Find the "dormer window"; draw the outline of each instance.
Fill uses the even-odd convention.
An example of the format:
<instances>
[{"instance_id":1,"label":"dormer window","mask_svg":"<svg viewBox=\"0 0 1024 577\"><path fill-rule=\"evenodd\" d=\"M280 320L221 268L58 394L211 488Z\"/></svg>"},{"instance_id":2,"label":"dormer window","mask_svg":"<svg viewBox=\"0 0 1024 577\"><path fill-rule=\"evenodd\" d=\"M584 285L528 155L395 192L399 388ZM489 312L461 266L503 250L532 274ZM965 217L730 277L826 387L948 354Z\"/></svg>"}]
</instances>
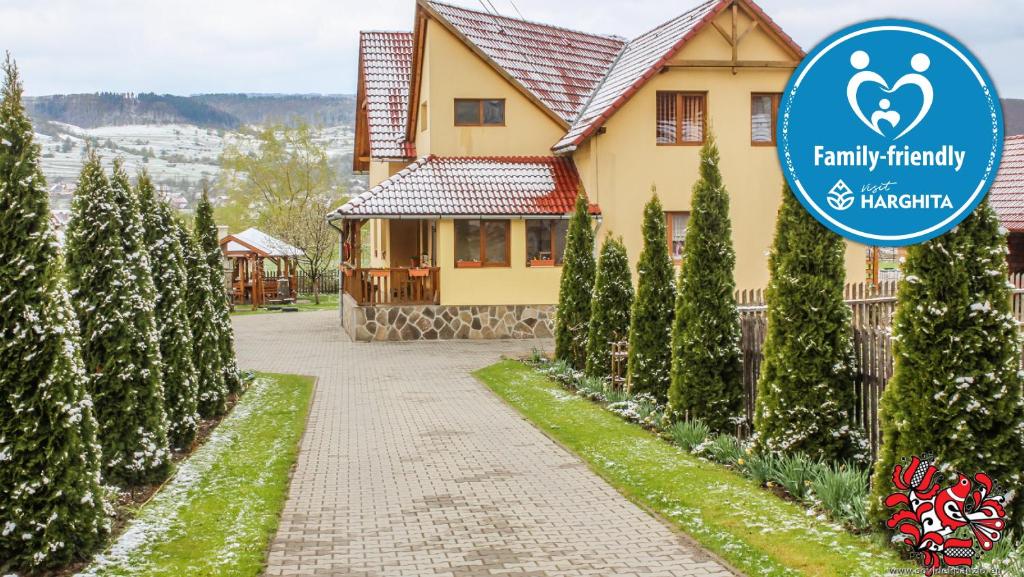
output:
<instances>
[{"instance_id":1,"label":"dormer window","mask_svg":"<svg viewBox=\"0 0 1024 577\"><path fill-rule=\"evenodd\" d=\"M455 99L455 126L505 126L505 99Z\"/></svg>"}]
</instances>

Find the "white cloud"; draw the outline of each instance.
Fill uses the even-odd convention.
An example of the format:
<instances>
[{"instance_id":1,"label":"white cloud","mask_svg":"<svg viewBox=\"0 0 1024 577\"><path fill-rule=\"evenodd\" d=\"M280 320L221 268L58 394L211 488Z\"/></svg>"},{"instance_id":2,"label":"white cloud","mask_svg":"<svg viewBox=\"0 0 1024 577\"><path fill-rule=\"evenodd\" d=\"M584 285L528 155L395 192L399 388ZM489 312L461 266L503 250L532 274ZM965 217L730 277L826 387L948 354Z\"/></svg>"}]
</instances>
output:
<instances>
[{"instance_id":1,"label":"white cloud","mask_svg":"<svg viewBox=\"0 0 1024 577\"><path fill-rule=\"evenodd\" d=\"M365 29L411 30L415 0L175 0L0 0L0 48L10 49L21 65L28 94L107 91L151 91L184 94L202 92L305 92L341 93L355 91L358 31ZM1019 0L870 0L825 2L820 0L762 0L761 7L802 45L808 47L841 26L865 19L893 16L922 20L952 33L975 52L993 76L1003 96L1024 97L1024 77L1016 60L1024 47L1024 3ZM688 3L662 0L562 0L449 0L476 8L489 1L501 12L514 15L513 1L526 18L589 31L632 37L683 11Z\"/></svg>"}]
</instances>

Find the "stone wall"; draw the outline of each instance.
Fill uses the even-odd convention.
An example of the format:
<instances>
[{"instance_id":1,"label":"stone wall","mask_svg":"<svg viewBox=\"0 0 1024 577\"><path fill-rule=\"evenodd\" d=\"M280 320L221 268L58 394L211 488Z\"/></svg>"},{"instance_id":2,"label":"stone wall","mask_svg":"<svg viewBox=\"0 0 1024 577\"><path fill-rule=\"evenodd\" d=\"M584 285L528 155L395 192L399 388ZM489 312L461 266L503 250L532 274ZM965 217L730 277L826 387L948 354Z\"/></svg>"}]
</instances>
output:
<instances>
[{"instance_id":1,"label":"stone wall","mask_svg":"<svg viewBox=\"0 0 1024 577\"><path fill-rule=\"evenodd\" d=\"M372 307L356 306L352 298L345 295L343 315L343 325L345 330L354 341L398 341L468 339L547 338L553 335L554 305L502 305L480 306L413 305L407 306L392 305Z\"/></svg>"}]
</instances>

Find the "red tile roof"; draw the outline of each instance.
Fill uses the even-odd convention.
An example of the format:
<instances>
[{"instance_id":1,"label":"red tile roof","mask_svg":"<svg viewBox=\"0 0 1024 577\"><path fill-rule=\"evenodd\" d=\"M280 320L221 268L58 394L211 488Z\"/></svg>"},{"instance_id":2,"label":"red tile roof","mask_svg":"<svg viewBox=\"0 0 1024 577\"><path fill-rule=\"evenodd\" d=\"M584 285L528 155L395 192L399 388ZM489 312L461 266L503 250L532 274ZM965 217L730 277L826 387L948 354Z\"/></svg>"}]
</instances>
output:
<instances>
[{"instance_id":1,"label":"red tile roof","mask_svg":"<svg viewBox=\"0 0 1024 577\"><path fill-rule=\"evenodd\" d=\"M648 79L660 71L662 65L680 50L683 45L730 4L731 0L707 0L701 4L630 41L586 106L567 133L553 148L556 152L569 152L584 141L601 127L609 117L646 83ZM803 55L802 49L771 20L752 0L748 0L744 3L796 53Z\"/></svg>"},{"instance_id":2,"label":"red tile roof","mask_svg":"<svg viewBox=\"0 0 1024 577\"><path fill-rule=\"evenodd\" d=\"M1024 134L1005 138L1003 153L998 173L988 194L990 203L998 215L1002 226L1012 232L1024 232Z\"/></svg>"},{"instance_id":3,"label":"red tile roof","mask_svg":"<svg viewBox=\"0 0 1024 577\"><path fill-rule=\"evenodd\" d=\"M583 108L591 94L605 76L625 44L624 39L612 36L598 35L473 10L432 1L427 1L428 6L553 112L568 123L572 123Z\"/></svg>"},{"instance_id":4,"label":"red tile roof","mask_svg":"<svg viewBox=\"0 0 1024 577\"><path fill-rule=\"evenodd\" d=\"M411 158L416 155L411 144L406 142L404 137L410 84L413 43L413 34L406 32L362 32L360 36L360 48L362 71L367 107L371 156L378 158Z\"/></svg>"},{"instance_id":5,"label":"red tile roof","mask_svg":"<svg viewBox=\"0 0 1024 577\"><path fill-rule=\"evenodd\" d=\"M485 215L490 216L563 215L572 211L579 188L579 176L572 160L565 157L447 157L429 156L418 160L401 171L341 206L331 217L456 216ZM597 212L596 206L592 205L591 212Z\"/></svg>"}]
</instances>

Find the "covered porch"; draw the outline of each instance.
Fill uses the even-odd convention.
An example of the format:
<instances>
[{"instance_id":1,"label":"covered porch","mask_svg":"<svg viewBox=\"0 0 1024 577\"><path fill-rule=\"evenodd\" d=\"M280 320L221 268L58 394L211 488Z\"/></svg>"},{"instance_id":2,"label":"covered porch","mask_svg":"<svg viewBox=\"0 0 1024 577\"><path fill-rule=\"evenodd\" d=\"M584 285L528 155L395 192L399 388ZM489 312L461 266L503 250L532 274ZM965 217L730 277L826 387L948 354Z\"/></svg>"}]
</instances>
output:
<instances>
[{"instance_id":1,"label":"covered porch","mask_svg":"<svg viewBox=\"0 0 1024 577\"><path fill-rule=\"evenodd\" d=\"M386 219L369 220L361 219L341 219L342 260L340 264L342 292L358 306L440 304L440 269L435 262L437 247L437 220L424 218ZM376 239L364 250L364 242L368 237L370 226L375 226L382 238Z\"/></svg>"}]
</instances>

